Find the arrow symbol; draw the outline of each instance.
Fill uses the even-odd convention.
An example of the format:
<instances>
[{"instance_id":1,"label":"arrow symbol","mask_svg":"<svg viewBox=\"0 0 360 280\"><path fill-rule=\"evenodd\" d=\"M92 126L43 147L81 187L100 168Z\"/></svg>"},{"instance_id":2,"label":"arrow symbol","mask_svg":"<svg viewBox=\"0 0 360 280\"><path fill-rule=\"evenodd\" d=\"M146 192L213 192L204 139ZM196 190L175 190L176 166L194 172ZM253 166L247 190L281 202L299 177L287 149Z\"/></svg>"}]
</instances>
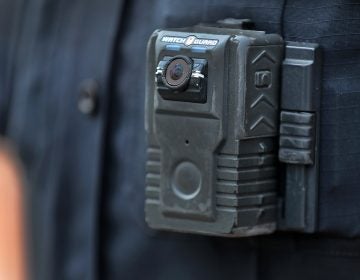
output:
<instances>
[{"instance_id":1,"label":"arrow symbol","mask_svg":"<svg viewBox=\"0 0 360 280\"><path fill-rule=\"evenodd\" d=\"M266 117L262 116L250 127L250 130L254 130L257 127L262 123L266 126L270 128L271 129L275 129L275 127L273 123L269 121Z\"/></svg>"},{"instance_id":2,"label":"arrow symbol","mask_svg":"<svg viewBox=\"0 0 360 280\"><path fill-rule=\"evenodd\" d=\"M276 63L276 59L272 57L269 53L264 50L262 52L253 59L252 64L254 64L259 61L259 60L263 58L267 58L269 60L273 63L275 64Z\"/></svg>"},{"instance_id":3,"label":"arrow symbol","mask_svg":"<svg viewBox=\"0 0 360 280\"><path fill-rule=\"evenodd\" d=\"M275 109L275 105L272 102L267 96L268 95L261 94L250 106L251 110L252 109L262 102L266 104L272 108L273 109Z\"/></svg>"}]
</instances>

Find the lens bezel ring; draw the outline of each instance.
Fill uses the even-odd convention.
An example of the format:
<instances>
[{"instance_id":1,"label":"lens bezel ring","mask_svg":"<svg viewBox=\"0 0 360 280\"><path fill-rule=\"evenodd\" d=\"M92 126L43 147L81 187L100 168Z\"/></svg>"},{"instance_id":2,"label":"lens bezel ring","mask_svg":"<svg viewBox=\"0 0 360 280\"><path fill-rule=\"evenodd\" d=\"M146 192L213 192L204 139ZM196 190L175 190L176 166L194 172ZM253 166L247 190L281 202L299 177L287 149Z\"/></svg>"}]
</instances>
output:
<instances>
[{"instance_id":1,"label":"lens bezel ring","mask_svg":"<svg viewBox=\"0 0 360 280\"><path fill-rule=\"evenodd\" d=\"M166 64L165 64L163 73L162 74L162 79L164 84L169 88L175 91L183 91L187 88L191 78L193 67L193 60L189 57L180 55L172 57ZM189 68L189 70L185 77L183 78L181 83L177 85L173 85L168 82L167 77L168 68L173 61L177 60L179 59L184 60L186 64Z\"/></svg>"}]
</instances>

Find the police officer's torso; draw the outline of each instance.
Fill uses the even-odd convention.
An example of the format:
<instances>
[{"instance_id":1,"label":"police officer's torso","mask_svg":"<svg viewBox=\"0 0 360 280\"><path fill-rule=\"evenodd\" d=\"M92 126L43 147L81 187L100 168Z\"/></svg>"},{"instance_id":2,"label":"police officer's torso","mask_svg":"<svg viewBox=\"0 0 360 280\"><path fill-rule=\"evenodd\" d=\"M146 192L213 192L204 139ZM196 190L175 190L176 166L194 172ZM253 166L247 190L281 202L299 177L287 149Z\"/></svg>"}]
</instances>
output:
<instances>
[{"instance_id":1,"label":"police officer's torso","mask_svg":"<svg viewBox=\"0 0 360 280\"><path fill-rule=\"evenodd\" d=\"M360 4L351 2L327 1L306 2L302 1L240 1L227 0L185 1L49 1L25 1L15 10L12 6L9 12L14 23L8 45L4 86L11 99L6 125L6 134L17 144L26 167L29 185L28 199L31 204L33 264L36 279L134 279L146 277L152 279L352 279L360 273L360 240L348 238L360 236L359 174L357 170L360 165L359 155L360 85L357 81L360 64ZM201 22L211 22L228 17L254 19L257 29L280 34L287 40L318 42L322 46L324 53L322 91L321 151L319 217L319 234L308 236L290 233L240 239L229 239L155 232L148 229L144 221L144 164L145 160L144 103L145 48L148 37L155 28L188 26Z\"/></svg>"}]
</instances>

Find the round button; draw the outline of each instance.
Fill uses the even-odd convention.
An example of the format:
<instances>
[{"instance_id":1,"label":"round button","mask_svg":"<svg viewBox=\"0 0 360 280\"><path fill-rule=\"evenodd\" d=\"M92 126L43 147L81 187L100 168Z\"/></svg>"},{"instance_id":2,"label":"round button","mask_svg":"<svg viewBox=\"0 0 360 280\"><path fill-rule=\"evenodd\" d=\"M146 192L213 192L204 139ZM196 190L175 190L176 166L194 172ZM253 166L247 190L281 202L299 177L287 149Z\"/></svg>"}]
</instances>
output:
<instances>
[{"instance_id":1,"label":"round button","mask_svg":"<svg viewBox=\"0 0 360 280\"><path fill-rule=\"evenodd\" d=\"M96 113L98 105L98 95L99 87L98 83L94 80L93 79L90 79L83 81L80 86L80 90L78 102L78 108L80 112L86 115L93 115Z\"/></svg>"},{"instance_id":2,"label":"round button","mask_svg":"<svg viewBox=\"0 0 360 280\"><path fill-rule=\"evenodd\" d=\"M201 188L201 183L202 179L200 170L197 166L190 162L182 162L177 165L173 173L172 178L172 188L175 194L182 199L187 200L194 198L199 192Z\"/></svg>"}]
</instances>

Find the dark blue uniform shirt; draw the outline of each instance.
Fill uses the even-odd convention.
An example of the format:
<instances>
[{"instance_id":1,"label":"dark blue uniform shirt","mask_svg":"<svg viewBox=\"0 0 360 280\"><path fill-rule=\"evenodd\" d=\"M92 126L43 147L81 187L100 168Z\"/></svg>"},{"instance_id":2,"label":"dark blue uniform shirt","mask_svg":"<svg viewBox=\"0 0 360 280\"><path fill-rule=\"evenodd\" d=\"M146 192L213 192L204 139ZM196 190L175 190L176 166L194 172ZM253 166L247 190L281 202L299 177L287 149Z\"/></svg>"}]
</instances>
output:
<instances>
[{"instance_id":1,"label":"dark blue uniform shirt","mask_svg":"<svg viewBox=\"0 0 360 280\"><path fill-rule=\"evenodd\" d=\"M204 0L200 1L140 0L133 1L111 0L2 0L0 4L0 131L15 143L23 160L26 172L29 231L32 273L35 280L153 279L161 280L178 279L244 279L248 280L287 279L360 279L360 144L360 2L347 0L302 1L298 0ZM231 239L159 232L149 230L144 221L144 164L145 160L144 99L145 52L147 40L152 31L157 28L189 26L201 22L212 22L227 17L252 19L258 29L281 34L286 40L318 42L324 50L322 91L320 192L318 233L314 235L279 233L271 236Z\"/></svg>"}]
</instances>

